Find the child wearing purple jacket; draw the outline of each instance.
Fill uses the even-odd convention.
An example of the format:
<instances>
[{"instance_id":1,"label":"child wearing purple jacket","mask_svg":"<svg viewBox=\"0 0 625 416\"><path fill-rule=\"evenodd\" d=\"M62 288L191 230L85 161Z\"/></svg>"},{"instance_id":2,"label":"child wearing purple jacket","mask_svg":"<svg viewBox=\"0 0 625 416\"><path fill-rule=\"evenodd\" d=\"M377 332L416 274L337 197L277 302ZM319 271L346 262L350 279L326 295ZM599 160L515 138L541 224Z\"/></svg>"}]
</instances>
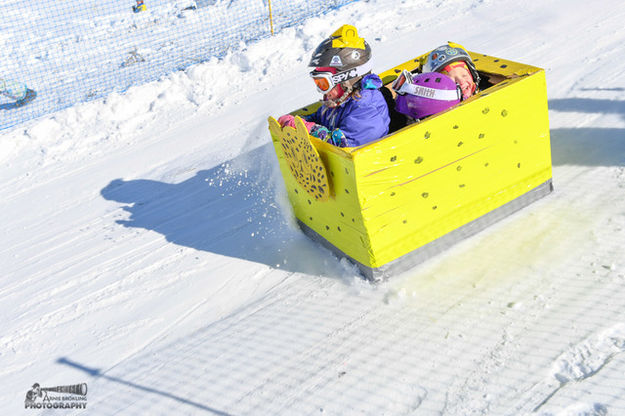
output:
<instances>
[{"instance_id":1,"label":"child wearing purple jacket","mask_svg":"<svg viewBox=\"0 0 625 416\"><path fill-rule=\"evenodd\" d=\"M309 66L315 69L310 74L317 87L318 91L324 94L321 107L314 113L306 116L306 120L315 124L309 130L312 135L341 147L351 147L360 146L380 138L388 133L390 119L386 101L379 89L383 83L376 74L372 74L370 65L371 49L364 39L359 37L355 27L345 24L319 45L313 54ZM283 116L278 120L282 126L292 123L292 116Z\"/></svg>"}]
</instances>

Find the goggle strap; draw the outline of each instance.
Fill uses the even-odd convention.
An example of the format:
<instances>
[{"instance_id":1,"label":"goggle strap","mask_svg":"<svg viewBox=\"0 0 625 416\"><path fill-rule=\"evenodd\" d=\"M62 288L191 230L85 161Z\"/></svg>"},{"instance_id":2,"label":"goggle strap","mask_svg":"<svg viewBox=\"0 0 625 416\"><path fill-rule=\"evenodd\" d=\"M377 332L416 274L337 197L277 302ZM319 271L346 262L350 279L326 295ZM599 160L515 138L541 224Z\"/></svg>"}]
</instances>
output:
<instances>
[{"instance_id":1,"label":"goggle strap","mask_svg":"<svg viewBox=\"0 0 625 416\"><path fill-rule=\"evenodd\" d=\"M357 72L357 73L356 77L363 76L368 73L373 71L373 67L371 63L369 62L364 63L364 64L357 67L356 66Z\"/></svg>"},{"instance_id":2,"label":"goggle strap","mask_svg":"<svg viewBox=\"0 0 625 416\"><path fill-rule=\"evenodd\" d=\"M358 77L362 76L372 71L373 67L368 61L367 63L351 69L333 74L330 72L318 72L314 70L309 73L312 78L319 76L329 75L336 84ZM344 79L340 79L343 74L348 74L349 78ZM340 81L336 82L338 78Z\"/></svg>"}]
</instances>

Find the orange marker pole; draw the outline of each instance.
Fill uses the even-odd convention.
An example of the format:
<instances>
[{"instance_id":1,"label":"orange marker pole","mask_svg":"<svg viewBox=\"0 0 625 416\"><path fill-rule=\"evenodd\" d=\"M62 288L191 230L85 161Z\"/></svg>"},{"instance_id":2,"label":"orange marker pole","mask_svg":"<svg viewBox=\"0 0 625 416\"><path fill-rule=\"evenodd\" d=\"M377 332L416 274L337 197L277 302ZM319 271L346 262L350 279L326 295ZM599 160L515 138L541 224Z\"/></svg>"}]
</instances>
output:
<instances>
[{"instance_id":1,"label":"orange marker pole","mask_svg":"<svg viewBox=\"0 0 625 416\"><path fill-rule=\"evenodd\" d=\"M270 26L271 30L271 34L272 36L274 35L273 20L272 15L272 11L271 0L268 0L269 14Z\"/></svg>"}]
</instances>

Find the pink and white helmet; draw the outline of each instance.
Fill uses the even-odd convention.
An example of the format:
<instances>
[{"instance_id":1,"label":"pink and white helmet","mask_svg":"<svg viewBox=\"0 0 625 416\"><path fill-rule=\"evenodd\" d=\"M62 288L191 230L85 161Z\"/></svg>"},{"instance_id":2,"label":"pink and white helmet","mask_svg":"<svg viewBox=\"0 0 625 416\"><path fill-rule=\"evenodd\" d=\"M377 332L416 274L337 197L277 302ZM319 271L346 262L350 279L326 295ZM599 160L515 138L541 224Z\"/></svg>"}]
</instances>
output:
<instances>
[{"instance_id":1,"label":"pink and white helmet","mask_svg":"<svg viewBox=\"0 0 625 416\"><path fill-rule=\"evenodd\" d=\"M462 92L456 82L448 76L440 73L432 72L414 75L409 72L404 70L392 85L393 89L397 92L398 96L396 100L396 110L401 113L407 115L416 119L420 119L445 110L459 103L462 98Z\"/></svg>"}]
</instances>

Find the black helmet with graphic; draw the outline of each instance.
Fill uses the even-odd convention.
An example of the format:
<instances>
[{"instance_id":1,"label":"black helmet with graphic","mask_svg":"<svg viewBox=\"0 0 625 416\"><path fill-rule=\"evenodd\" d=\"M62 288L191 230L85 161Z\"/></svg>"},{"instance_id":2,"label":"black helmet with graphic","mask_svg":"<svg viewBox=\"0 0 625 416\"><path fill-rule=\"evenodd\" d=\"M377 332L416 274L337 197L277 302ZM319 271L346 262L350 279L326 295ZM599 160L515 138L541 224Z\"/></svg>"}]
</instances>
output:
<instances>
[{"instance_id":1,"label":"black helmet with graphic","mask_svg":"<svg viewBox=\"0 0 625 416\"><path fill-rule=\"evenodd\" d=\"M337 74L345 74L340 81L345 81L362 76L371 71L369 63L371 56L371 48L364 39L358 36L357 30L354 26L348 25L343 25L328 38L323 41L314 51L308 66L317 68L320 67L329 67L336 68Z\"/></svg>"}]
</instances>

